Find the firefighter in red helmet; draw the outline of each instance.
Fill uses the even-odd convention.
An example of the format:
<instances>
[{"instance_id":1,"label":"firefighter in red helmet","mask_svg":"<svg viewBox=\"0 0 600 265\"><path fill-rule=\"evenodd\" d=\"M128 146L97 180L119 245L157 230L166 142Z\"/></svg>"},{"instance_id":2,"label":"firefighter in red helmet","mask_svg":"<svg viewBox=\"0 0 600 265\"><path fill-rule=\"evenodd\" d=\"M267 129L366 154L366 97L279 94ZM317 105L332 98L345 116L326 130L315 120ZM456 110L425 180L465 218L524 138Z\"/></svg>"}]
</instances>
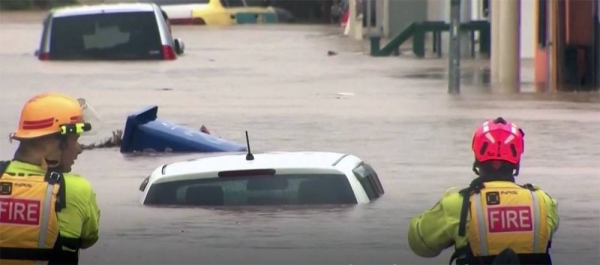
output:
<instances>
[{"instance_id":1,"label":"firefighter in red helmet","mask_svg":"<svg viewBox=\"0 0 600 265\"><path fill-rule=\"evenodd\" d=\"M521 157L524 151L524 132L516 125L500 117L494 120L488 120L476 129L472 141L472 147L475 157L473 170L477 176L468 187L459 191L451 189L447 191L444 197L431 209L412 219L410 223L408 241L411 249L417 256L430 258L438 256L445 249L454 246L455 251L449 263L464 264L492 264L501 253L516 253L522 264L552 264L549 251L553 235L558 228L559 221L557 201L533 184L518 185L514 181L519 172Z\"/></svg>"}]
</instances>

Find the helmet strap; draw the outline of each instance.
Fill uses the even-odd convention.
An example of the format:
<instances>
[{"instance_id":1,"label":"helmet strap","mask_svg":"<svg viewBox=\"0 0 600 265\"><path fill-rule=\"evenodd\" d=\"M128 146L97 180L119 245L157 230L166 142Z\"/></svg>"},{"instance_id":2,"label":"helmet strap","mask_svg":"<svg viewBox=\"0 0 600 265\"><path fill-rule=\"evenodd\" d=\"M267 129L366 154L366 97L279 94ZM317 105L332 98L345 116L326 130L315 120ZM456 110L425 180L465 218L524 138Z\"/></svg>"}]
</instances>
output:
<instances>
[{"instance_id":1,"label":"helmet strap","mask_svg":"<svg viewBox=\"0 0 600 265\"><path fill-rule=\"evenodd\" d=\"M62 153L64 151L68 148L68 143L66 137L64 136L60 136L60 143L59 147Z\"/></svg>"},{"instance_id":2,"label":"helmet strap","mask_svg":"<svg viewBox=\"0 0 600 265\"><path fill-rule=\"evenodd\" d=\"M64 152L68 147L68 145L66 137L62 135L58 134L57 137L57 138L59 141L59 150L62 157L62 152ZM61 162L61 158L58 159L60 160L52 160L44 159L46 163L48 168L57 168L59 167Z\"/></svg>"},{"instance_id":3,"label":"helmet strap","mask_svg":"<svg viewBox=\"0 0 600 265\"><path fill-rule=\"evenodd\" d=\"M473 163L472 169L474 173L478 176L480 176L479 165L478 161L475 159Z\"/></svg>"},{"instance_id":4,"label":"helmet strap","mask_svg":"<svg viewBox=\"0 0 600 265\"><path fill-rule=\"evenodd\" d=\"M513 177L515 177L519 175L520 163L517 163L515 166L515 168L513 172Z\"/></svg>"}]
</instances>

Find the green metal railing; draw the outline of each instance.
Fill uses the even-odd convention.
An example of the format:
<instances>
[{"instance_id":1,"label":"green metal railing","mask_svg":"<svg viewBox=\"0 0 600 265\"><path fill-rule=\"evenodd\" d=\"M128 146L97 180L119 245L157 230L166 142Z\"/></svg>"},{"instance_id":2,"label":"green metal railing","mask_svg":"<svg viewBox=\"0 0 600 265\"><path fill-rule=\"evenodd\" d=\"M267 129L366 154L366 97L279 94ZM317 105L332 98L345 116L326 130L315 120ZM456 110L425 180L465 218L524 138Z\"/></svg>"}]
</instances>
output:
<instances>
[{"instance_id":1,"label":"green metal railing","mask_svg":"<svg viewBox=\"0 0 600 265\"><path fill-rule=\"evenodd\" d=\"M371 46L370 52L371 56L379 57L399 54L399 47L412 37L413 45L413 52L417 57L422 58L425 56L425 37L427 33L433 33L433 51L440 57L442 57L442 49L441 34L450 30L449 24L443 21L424 21L422 22L413 22L394 38L387 43L383 48L380 48L381 42L381 36L377 35L370 36L370 42ZM471 42L471 56L476 57L476 48L475 33L479 32L479 53L490 53L490 22L483 20L479 21L471 21L460 25L460 30L470 32Z\"/></svg>"}]
</instances>

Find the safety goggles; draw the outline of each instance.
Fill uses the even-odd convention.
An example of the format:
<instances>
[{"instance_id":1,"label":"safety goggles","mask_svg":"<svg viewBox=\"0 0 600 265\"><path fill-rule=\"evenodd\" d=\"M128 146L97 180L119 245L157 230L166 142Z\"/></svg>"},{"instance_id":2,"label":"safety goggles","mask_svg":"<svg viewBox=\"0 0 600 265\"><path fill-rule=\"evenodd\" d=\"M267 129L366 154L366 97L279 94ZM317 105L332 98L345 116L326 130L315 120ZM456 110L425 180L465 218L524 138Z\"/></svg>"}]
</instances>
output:
<instances>
[{"instance_id":1,"label":"safety goggles","mask_svg":"<svg viewBox=\"0 0 600 265\"><path fill-rule=\"evenodd\" d=\"M81 107L82 111L82 117L75 123L68 124L64 124L60 126L60 134L63 135L77 134L82 135L92 135L97 134L101 126L101 121L100 117L96 111L87 100L83 98L79 98L78 101Z\"/></svg>"}]
</instances>

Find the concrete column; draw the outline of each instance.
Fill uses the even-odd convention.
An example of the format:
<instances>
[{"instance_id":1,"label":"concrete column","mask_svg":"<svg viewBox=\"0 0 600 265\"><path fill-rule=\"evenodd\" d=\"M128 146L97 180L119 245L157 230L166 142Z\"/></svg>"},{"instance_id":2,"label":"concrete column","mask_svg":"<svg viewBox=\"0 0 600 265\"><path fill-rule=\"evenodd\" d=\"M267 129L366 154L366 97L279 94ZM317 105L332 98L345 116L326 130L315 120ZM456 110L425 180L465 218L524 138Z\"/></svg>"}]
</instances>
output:
<instances>
[{"instance_id":1,"label":"concrete column","mask_svg":"<svg viewBox=\"0 0 600 265\"><path fill-rule=\"evenodd\" d=\"M482 20L484 19L483 8L483 0L471 0L471 19L474 21ZM478 41L480 40L479 32L475 32L475 40Z\"/></svg>"},{"instance_id":2,"label":"concrete column","mask_svg":"<svg viewBox=\"0 0 600 265\"><path fill-rule=\"evenodd\" d=\"M521 46L520 55L522 59L533 59L537 45L537 37L535 34L535 30L537 21L534 19L535 17L533 13L535 9L536 3L537 0L533 1L529 0L520 1L521 14L520 17L521 21L520 22L520 40Z\"/></svg>"},{"instance_id":3,"label":"concrete column","mask_svg":"<svg viewBox=\"0 0 600 265\"><path fill-rule=\"evenodd\" d=\"M387 38L391 37L389 36L390 26L390 11L389 2L391 0L383 0L382 22L382 32L385 37Z\"/></svg>"},{"instance_id":4,"label":"concrete column","mask_svg":"<svg viewBox=\"0 0 600 265\"><path fill-rule=\"evenodd\" d=\"M379 1L374 0L372 1L376 1L376 26L375 24L376 29L373 31L378 34L383 34L383 27L384 18L383 20L384 14L384 1L379 0Z\"/></svg>"},{"instance_id":5,"label":"concrete column","mask_svg":"<svg viewBox=\"0 0 600 265\"><path fill-rule=\"evenodd\" d=\"M357 9L356 16L354 22L356 26L355 27L355 39L358 40L362 40L364 35L363 18L364 15L365 17L364 11L362 7L362 3L361 2L357 0L356 3L356 11Z\"/></svg>"},{"instance_id":6,"label":"concrete column","mask_svg":"<svg viewBox=\"0 0 600 265\"><path fill-rule=\"evenodd\" d=\"M490 7L491 39L490 70L490 75L491 83L494 84L498 82L499 63L500 53L500 48L499 44L500 38L500 2L503 0L490 0ZM509 0L507 1L513 1Z\"/></svg>"},{"instance_id":7,"label":"concrete column","mask_svg":"<svg viewBox=\"0 0 600 265\"><path fill-rule=\"evenodd\" d=\"M547 75L548 79L547 88L550 90L556 90L557 88L558 74L555 70L557 66L557 48L561 46L557 41L558 37L557 25L560 19L556 14L558 13L557 10L558 2L550 1L548 4L548 20L547 24L548 30L548 39L550 43L548 46L547 61Z\"/></svg>"},{"instance_id":8,"label":"concrete column","mask_svg":"<svg viewBox=\"0 0 600 265\"><path fill-rule=\"evenodd\" d=\"M446 23L450 24L450 15L451 5L450 0L438 0L440 1L436 1L440 6L441 16L439 20L441 20L445 22ZM443 54L448 55L450 51L450 32L446 32L441 34L442 50Z\"/></svg>"},{"instance_id":9,"label":"concrete column","mask_svg":"<svg viewBox=\"0 0 600 265\"><path fill-rule=\"evenodd\" d=\"M367 36L369 36L371 34L372 30L371 31L373 24L372 26L371 20L372 22L372 2L370 1L376 1L374 0L363 0L366 1L366 26Z\"/></svg>"},{"instance_id":10,"label":"concrete column","mask_svg":"<svg viewBox=\"0 0 600 265\"><path fill-rule=\"evenodd\" d=\"M357 7L358 1L356 0L349 0L349 16L348 21L349 35L353 38L357 40L361 40L363 36L362 32L363 30L362 22L362 18L363 17L359 16Z\"/></svg>"},{"instance_id":11,"label":"concrete column","mask_svg":"<svg viewBox=\"0 0 600 265\"><path fill-rule=\"evenodd\" d=\"M600 35L599 37L600 32L600 28L598 28L600 24L600 1L596 1L596 10L595 14L596 18L595 24L596 22L596 28L595 26L596 32L595 31L596 37L596 61L597 59L596 66L596 87L600 89Z\"/></svg>"},{"instance_id":12,"label":"concrete column","mask_svg":"<svg viewBox=\"0 0 600 265\"><path fill-rule=\"evenodd\" d=\"M472 0L471 5L471 19L474 20L480 20L482 16L481 11L480 12L481 8L482 0Z\"/></svg>"},{"instance_id":13,"label":"concrete column","mask_svg":"<svg viewBox=\"0 0 600 265\"><path fill-rule=\"evenodd\" d=\"M520 0L500 0L500 39L500 48L499 69L498 76L502 90L506 90L515 91L519 89L520 81Z\"/></svg>"},{"instance_id":14,"label":"concrete column","mask_svg":"<svg viewBox=\"0 0 600 265\"><path fill-rule=\"evenodd\" d=\"M462 32L461 30L460 37L460 42L461 58L470 58L471 54L471 36L469 32ZM471 9L471 5L472 1L477 1L475 0L461 0L461 23L470 22L472 14Z\"/></svg>"},{"instance_id":15,"label":"concrete column","mask_svg":"<svg viewBox=\"0 0 600 265\"><path fill-rule=\"evenodd\" d=\"M460 33L460 40L461 58L465 58L470 56L470 33ZM435 2L440 4L441 16L441 20L442 20L449 24L450 22L450 12L451 8L450 4L450 0L440 0ZM461 0L461 23L467 22L471 21L471 0ZM450 35L449 33L443 33L441 37L442 45L442 50L444 54L448 54L449 51Z\"/></svg>"}]
</instances>

